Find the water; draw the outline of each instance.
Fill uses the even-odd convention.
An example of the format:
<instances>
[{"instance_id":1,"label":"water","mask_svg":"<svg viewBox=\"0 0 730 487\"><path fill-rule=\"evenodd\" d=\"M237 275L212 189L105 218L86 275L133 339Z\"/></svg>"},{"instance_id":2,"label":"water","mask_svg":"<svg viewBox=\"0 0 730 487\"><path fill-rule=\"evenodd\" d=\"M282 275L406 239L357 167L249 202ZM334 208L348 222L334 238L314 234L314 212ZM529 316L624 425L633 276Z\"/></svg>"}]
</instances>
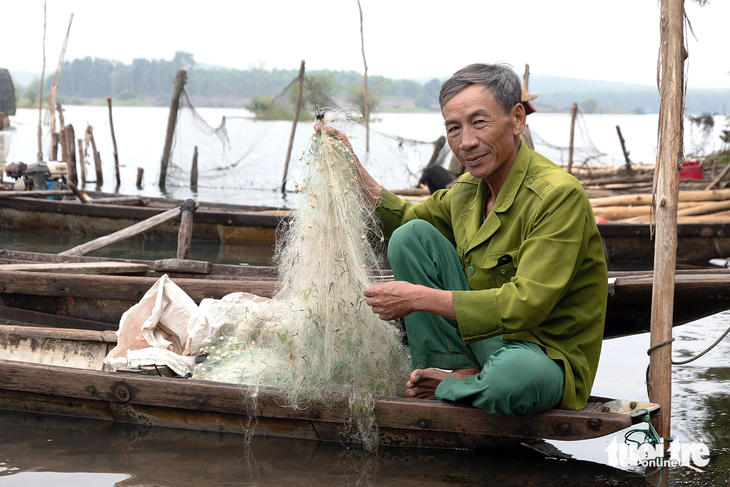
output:
<instances>
[{"instance_id":1,"label":"water","mask_svg":"<svg viewBox=\"0 0 730 487\"><path fill-rule=\"evenodd\" d=\"M648 485L642 476L644 469L611 468L606 450L611 441L623 442L623 432L596 440L576 442L543 442L486 453L447 452L381 448L376 456L367 456L359 449L343 445L256 437L249 448L235 437L2 412L0 416L0 486L80 485L84 486L189 485L434 485ZM672 436L684 443L706 443L711 450L710 464L700 472L682 466L668 471L668 485L722 485L730 476L730 341L726 340L710 353L688 366L673 367ZM119 108L114 113L122 170L121 193L139 193L133 186L137 165L144 165L147 179L141 194L155 195L159 193L150 175L156 172L163 144L167 110L156 108ZM648 360L649 335L605 341L593 394L635 400L647 400L644 376ZM656 115L590 115L585 118L593 142L601 150L623 160L614 128L619 124L635 161L652 162L656 137ZM680 359L700 352L730 325L730 313L722 313L675 329L674 357ZM433 141L442 131L440 115L384 114L374 127L408 138ZM87 120L94 125L108 180L103 189L112 190L111 141L104 137L107 108L67 107L66 118L80 131ZM35 139L37 112L18 110L10 160L32 160L37 149ZM60 236L19 234L5 231L0 234L2 247L54 252L80 243ZM270 250L264 246L258 253L216 244L209 248L195 242L191 257L231 262L266 263ZM197 198L238 203L276 204L282 201L272 188L222 191L202 189ZM569 123L567 114L535 114L529 116L531 130L555 145L566 145ZM109 247L107 256L162 258L174 256L174 244L139 239L120 247ZM388 166L385 149L373 166L383 171L386 186L395 187L413 179L414 170ZM278 153L260 156L265 171L280 174L289 133L278 127L286 142L270 141ZM190 192L183 187L172 187L169 194L186 198ZM226 111L210 109L210 120L215 121ZM405 156L403 165L421 159L421 155ZM356 148L363 139L355 139Z\"/></svg>"}]
</instances>

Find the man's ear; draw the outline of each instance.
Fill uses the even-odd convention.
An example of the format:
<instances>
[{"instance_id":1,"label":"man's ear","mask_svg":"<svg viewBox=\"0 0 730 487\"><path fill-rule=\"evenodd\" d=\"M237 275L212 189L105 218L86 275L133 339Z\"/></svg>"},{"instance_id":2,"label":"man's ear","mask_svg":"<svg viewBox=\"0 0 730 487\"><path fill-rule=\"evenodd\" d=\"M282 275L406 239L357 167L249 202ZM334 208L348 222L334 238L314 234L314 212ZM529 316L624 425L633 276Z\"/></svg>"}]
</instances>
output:
<instances>
[{"instance_id":1,"label":"man's ear","mask_svg":"<svg viewBox=\"0 0 730 487\"><path fill-rule=\"evenodd\" d=\"M513 127L513 133L515 136L519 135L524 131L526 124L526 115L524 107L521 103L517 103L512 109L511 115L512 119Z\"/></svg>"}]
</instances>

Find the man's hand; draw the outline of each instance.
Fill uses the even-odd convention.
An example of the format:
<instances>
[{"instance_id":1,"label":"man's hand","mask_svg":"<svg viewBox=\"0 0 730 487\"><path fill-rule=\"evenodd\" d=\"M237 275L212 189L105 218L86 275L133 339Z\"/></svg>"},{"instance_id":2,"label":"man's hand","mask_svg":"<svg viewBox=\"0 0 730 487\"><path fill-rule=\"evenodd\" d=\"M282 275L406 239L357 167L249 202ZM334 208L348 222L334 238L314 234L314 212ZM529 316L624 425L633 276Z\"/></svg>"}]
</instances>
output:
<instances>
[{"instance_id":1,"label":"man's hand","mask_svg":"<svg viewBox=\"0 0 730 487\"><path fill-rule=\"evenodd\" d=\"M352 154L358 169L360 179L365 191L365 196L369 201L371 210L375 208L381 193L381 186L363 167L353 149L346 135L342 132L330 126L325 126L325 133L340 140L349 150ZM315 132L320 132L322 126L320 123L316 123L314 127Z\"/></svg>"},{"instance_id":2,"label":"man's hand","mask_svg":"<svg viewBox=\"0 0 730 487\"><path fill-rule=\"evenodd\" d=\"M374 313L378 314L381 319L386 321L404 317L409 314L416 311L426 311L456 321L456 315L453 305L452 292L443 290L435 289L420 285L416 285L403 281L393 281L368 287L363 291L368 303Z\"/></svg>"},{"instance_id":3,"label":"man's hand","mask_svg":"<svg viewBox=\"0 0 730 487\"><path fill-rule=\"evenodd\" d=\"M388 283L379 284L368 287L364 290L364 294L367 298L367 304L371 307L373 312L379 315L380 319L386 321L404 317L414 311L413 304L417 286L404 281L393 281Z\"/></svg>"}]
</instances>

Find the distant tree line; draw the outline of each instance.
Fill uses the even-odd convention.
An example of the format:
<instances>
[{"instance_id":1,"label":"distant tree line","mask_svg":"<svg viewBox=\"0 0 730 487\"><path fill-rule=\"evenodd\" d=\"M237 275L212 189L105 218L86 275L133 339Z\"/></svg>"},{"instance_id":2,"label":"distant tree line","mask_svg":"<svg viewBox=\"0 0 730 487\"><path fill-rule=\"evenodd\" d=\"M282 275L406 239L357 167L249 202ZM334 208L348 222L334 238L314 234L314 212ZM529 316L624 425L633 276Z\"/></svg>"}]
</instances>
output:
<instances>
[{"instance_id":1,"label":"distant tree line","mask_svg":"<svg viewBox=\"0 0 730 487\"><path fill-rule=\"evenodd\" d=\"M82 103L87 100L104 98L111 95L114 99L143 101L153 105L169 105L175 74L178 69L185 69L188 73L187 91L197 105L234 106L245 106L257 95L259 103L267 97L277 97L298 75L298 70L268 70L257 68L243 70L222 68L214 69L198 67L191 53L178 51L172 60L134 59L130 65L111 60L89 57L67 61L64 65L57 96L60 101ZM415 81L390 79L380 76L369 76L368 83L375 100L402 100L405 105L410 104L425 110L437 108L437 99L441 81L434 79L424 85ZM363 82L363 74L353 71L309 71L306 75L317 78L329 97L340 101L355 100ZM39 84L37 80L20 92L19 97L33 98L37 100ZM44 92L48 93L53 75L49 74L44 84Z\"/></svg>"}]
</instances>

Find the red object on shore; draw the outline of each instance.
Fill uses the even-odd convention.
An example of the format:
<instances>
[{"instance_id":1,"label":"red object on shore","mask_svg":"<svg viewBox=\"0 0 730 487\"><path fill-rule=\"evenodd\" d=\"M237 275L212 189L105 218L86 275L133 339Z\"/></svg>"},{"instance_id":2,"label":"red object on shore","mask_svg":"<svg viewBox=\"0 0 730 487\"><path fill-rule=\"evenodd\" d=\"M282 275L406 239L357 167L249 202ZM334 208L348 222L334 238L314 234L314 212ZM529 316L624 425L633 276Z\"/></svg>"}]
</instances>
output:
<instances>
[{"instance_id":1,"label":"red object on shore","mask_svg":"<svg viewBox=\"0 0 730 487\"><path fill-rule=\"evenodd\" d=\"M687 179L702 180L703 176L702 167L703 161L684 161L682 168L680 172L680 179Z\"/></svg>"}]
</instances>

